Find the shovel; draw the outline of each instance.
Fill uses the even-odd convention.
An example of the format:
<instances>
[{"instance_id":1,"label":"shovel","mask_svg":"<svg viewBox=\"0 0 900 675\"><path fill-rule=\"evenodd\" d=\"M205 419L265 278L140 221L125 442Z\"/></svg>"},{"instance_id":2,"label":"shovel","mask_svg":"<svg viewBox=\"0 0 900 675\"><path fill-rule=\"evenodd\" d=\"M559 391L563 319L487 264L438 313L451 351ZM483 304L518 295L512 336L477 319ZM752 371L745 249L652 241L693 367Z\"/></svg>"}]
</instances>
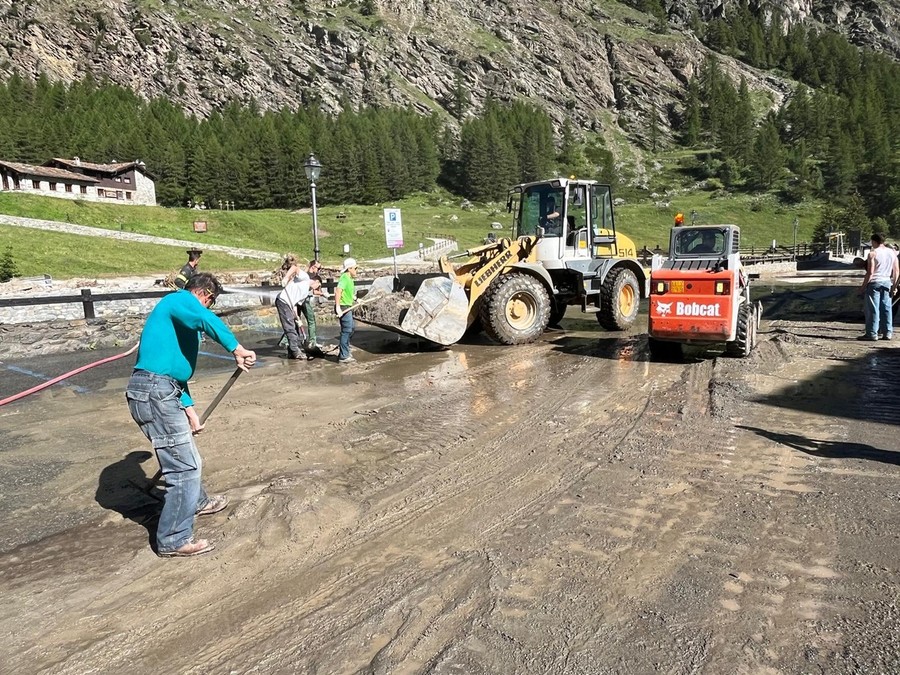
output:
<instances>
[{"instance_id":1,"label":"shovel","mask_svg":"<svg viewBox=\"0 0 900 675\"><path fill-rule=\"evenodd\" d=\"M203 413L200 418L200 424L203 425L236 381L243 371L241 368L236 368L234 372ZM152 478L149 484L143 491L148 494L160 483L163 473L161 468Z\"/></svg>"},{"instance_id":2,"label":"shovel","mask_svg":"<svg viewBox=\"0 0 900 675\"><path fill-rule=\"evenodd\" d=\"M342 317L346 313L350 312L359 307L374 301L382 299L388 294L384 292L372 292L370 291L364 299L350 306L338 314L337 313L338 318Z\"/></svg>"}]
</instances>

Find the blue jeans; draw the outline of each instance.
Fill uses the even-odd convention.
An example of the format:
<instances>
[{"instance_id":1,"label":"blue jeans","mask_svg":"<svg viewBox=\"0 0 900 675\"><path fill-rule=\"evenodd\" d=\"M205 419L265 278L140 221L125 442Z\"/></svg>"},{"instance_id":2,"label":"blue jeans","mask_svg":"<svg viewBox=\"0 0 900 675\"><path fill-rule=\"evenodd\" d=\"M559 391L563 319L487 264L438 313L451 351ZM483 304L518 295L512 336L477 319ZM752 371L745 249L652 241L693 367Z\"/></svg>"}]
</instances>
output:
<instances>
[{"instance_id":1,"label":"blue jeans","mask_svg":"<svg viewBox=\"0 0 900 675\"><path fill-rule=\"evenodd\" d=\"M865 291L865 302L866 336L876 336L880 333L891 337L893 333L892 300L890 294L891 282L887 280L868 282Z\"/></svg>"},{"instance_id":2,"label":"blue jeans","mask_svg":"<svg viewBox=\"0 0 900 675\"><path fill-rule=\"evenodd\" d=\"M192 538L195 513L208 499L201 483L202 462L190 429L190 425L180 400L183 388L172 378L137 369L132 375L126 388L126 397L132 417L152 444L157 456L167 488L157 530L158 553L172 551L190 542Z\"/></svg>"},{"instance_id":3,"label":"blue jeans","mask_svg":"<svg viewBox=\"0 0 900 675\"><path fill-rule=\"evenodd\" d=\"M351 357L350 346L350 339L354 331L354 325L352 311L341 315L340 320L340 336L339 343L340 347L339 354L339 360ZM344 311L350 306L341 305L341 310Z\"/></svg>"}]
</instances>

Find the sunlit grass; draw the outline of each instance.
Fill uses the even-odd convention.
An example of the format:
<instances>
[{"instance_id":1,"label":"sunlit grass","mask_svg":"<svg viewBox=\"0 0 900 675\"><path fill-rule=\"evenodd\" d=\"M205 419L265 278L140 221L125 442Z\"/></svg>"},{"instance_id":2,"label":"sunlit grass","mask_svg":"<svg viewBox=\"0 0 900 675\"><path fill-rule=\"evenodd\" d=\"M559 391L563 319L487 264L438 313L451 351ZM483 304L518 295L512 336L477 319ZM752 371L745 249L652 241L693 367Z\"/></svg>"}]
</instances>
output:
<instances>
[{"instance_id":1,"label":"sunlit grass","mask_svg":"<svg viewBox=\"0 0 900 675\"><path fill-rule=\"evenodd\" d=\"M180 239L197 243L201 247L210 243L281 253L291 251L310 258L313 250L312 216L309 210L205 211L175 208L108 205L0 192L0 213ZM477 204L462 209L462 199L443 193L417 195L390 204L327 206L318 209L320 255L326 263L337 264L344 255L343 246L349 243L352 256L365 261L389 256L383 225L383 208L401 208L404 237L403 253L416 250L420 242L427 247L432 237L454 236L463 248L480 244L494 221L502 224L504 229L495 232L502 237L510 235L510 217L502 204ZM776 200L738 196L717 198L707 191L670 197L668 207L657 207L655 199L629 200L616 209L617 227L642 247L665 246L675 213L681 210L689 224L691 210L697 211L697 224L732 223L741 226L744 245L768 246L774 238L782 245L793 242L793 218L799 221L798 241L808 241L820 214L817 203L790 208L779 205ZM0 249L11 246L20 274L29 276L46 273L58 278L108 275L165 274L180 267L185 259L184 246L161 246L0 225ZM203 269L222 271L271 269L275 264L208 251L203 256ZM206 220L208 232L194 233L193 221Z\"/></svg>"}]
</instances>

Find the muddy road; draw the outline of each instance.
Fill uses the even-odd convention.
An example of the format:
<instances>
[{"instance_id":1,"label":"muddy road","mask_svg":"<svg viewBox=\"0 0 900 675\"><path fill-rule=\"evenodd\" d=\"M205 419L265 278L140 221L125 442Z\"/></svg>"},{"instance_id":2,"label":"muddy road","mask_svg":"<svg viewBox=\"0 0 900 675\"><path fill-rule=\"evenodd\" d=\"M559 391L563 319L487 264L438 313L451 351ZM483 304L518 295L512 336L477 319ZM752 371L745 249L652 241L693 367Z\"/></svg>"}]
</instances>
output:
<instances>
[{"instance_id":1,"label":"muddy road","mask_svg":"<svg viewBox=\"0 0 900 675\"><path fill-rule=\"evenodd\" d=\"M862 343L858 301L845 287L761 289L766 307L759 350L743 361L695 349L680 363L650 363L643 325L628 334L602 332L574 313L536 344L512 348L474 342L432 352L372 328L356 334L358 364L285 362L269 336L258 336L264 363L238 381L199 437L207 489L230 494L233 506L198 523L197 533L216 542L216 552L196 559L160 560L149 547L158 503L141 491L157 467L122 398L130 364L117 362L78 391L64 386L0 409L0 585L0 672L7 673L641 673L891 673L900 671L900 394L900 342ZM192 392L203 408L233 369L212 357L200 367Z\"/></svg>"}]
</instances>

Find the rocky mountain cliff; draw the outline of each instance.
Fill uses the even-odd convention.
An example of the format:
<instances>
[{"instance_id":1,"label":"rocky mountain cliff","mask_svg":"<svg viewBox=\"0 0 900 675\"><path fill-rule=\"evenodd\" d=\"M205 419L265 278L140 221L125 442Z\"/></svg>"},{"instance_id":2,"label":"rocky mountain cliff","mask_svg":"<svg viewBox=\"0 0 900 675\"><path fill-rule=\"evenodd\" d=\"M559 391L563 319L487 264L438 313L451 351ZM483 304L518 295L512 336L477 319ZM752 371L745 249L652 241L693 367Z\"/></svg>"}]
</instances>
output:
<instances>
[{"instance_id":1,"label":"rocky mountain cliff","mask_svg":"<svg viewBox=\"0 0 900 675\"><path fill-rule=\"evenodd\" d=\"M557 123L568 117L577 128L608 132L622 129L631 140L646 133L654 113L663 132L706 52L689 27L735 10L736 0L666 0L666 24L619 1L573 0L563 3L525 3L514 0L28 0L0 0L0 78L15 72L32 79L43 72L53 80L74 81L88 74L134 89L147 98L165 96L201 116L231 100L256 101L263 108L316 104L331 112L364 104L412 106L418 110L448 112L463 98L474 112L489 94L498 99L526 98L544 105ZM755 1L750 4L779 9L784 21L832 27L856 43L900 57L900 0L787 0L783 2ZM745 74L751 87L776 104L790 91L790 83L726 58L725 69Z\"/></svg>"}]
</instances>

